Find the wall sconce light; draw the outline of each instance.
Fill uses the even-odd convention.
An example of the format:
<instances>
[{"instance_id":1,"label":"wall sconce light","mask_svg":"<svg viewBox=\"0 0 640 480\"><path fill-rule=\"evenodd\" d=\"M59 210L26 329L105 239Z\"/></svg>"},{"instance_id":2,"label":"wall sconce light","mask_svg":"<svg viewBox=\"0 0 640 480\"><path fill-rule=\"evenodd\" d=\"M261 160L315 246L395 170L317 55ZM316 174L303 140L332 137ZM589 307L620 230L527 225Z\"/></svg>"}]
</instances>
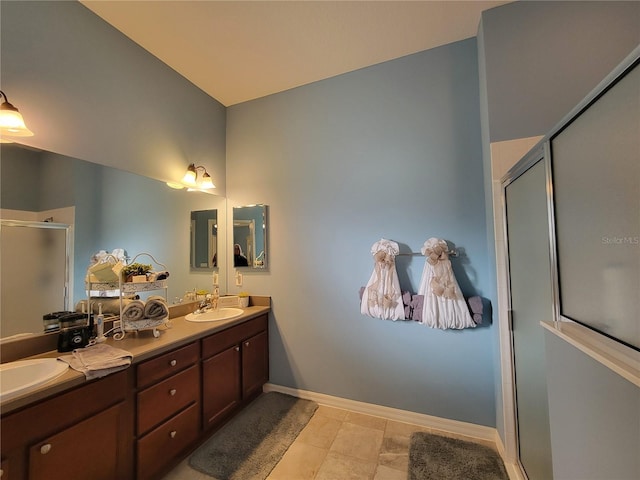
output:
<instances>
[{"instance_id":1,"label":"wall sconce light","mask_svg":"<svg viewBox=\"0 0 640 480\"><path fill-rule=\"evenodd\" d=\"M216 188L209 174L204 166L196 166L192 162L188 167L186 172L180 183L170 182L166 184L172 188L180 189L186 187L190 191L207 191Z\"/></svg>"},{"instance_id":2,"label":"wall sconce light","mask_svg":"<svg viewBox=\"0 0 640 480\"><path fill-rule=\"evenodd\" d=\"M0 90L0 98L4 98L4 100L0 105L0 137L7 136L25 137L35 135L26 126L22 116L16 107L9 103L6 94Z\"/></svg>"}]
</instances>

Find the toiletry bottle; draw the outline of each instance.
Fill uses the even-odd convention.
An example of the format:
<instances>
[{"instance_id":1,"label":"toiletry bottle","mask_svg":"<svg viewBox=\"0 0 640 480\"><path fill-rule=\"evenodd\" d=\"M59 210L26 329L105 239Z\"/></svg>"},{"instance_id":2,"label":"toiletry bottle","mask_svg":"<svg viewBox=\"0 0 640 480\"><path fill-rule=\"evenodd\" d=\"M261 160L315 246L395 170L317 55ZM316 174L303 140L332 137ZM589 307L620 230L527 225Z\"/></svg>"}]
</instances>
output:
<instances>
[{"instance_id":1,"label":"toiletry bottle","mask_svg":"<svg viewBox=\"0 0 640 480\"><path fill-rule=\"evenodd\" d=\"M213 284L212 295L211 306L213 310L218 310L219 300L219 286L215 283ZM215 276L214 274L214 278L215 280Z\"/></svg>"},{"instance_id":2,"label":"toiletry bottle","mask_svg":"<svg viewBox=\"0 0 640 480\"><path fill-rule=\"evenodd\" d=\"M96 334L96 342L103 342L107 339L104 334L104 316L102 312L102 303L98 303L98 314L96 322L97 331Z\"/></svg>"}]
</instances>

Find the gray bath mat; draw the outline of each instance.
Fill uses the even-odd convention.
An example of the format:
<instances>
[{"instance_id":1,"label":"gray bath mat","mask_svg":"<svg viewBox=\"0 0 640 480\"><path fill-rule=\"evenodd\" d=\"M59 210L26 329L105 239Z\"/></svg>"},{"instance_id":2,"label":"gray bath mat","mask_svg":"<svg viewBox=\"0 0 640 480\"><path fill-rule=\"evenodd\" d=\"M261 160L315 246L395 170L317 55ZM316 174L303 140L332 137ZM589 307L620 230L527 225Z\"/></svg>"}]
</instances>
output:
<instances>
[{"instance_id":1,"label":"gray bath mat","mask_svg":"<svg viewBox=\"0 0 640 480\"><path fill-rule=\"evenodd\" d=\"M498 454L489 447L461 440L431 434L423 432L417 432L412 434L410 441L408 480L509 480L502 460Z\"/></svg>"},{"instance_id":2,"label":"gray bath mat","mask_svg":"<svg viewBox=\"0 0 640 480\"><path fill-rule=\"evenodd\" d=\"M304 400L277 392L270 392L259 397L197 449L188 461L191 467L218 480L264 480L276 465L312 416L318 406L315 402Z\"/></svg>"}]
</instances>

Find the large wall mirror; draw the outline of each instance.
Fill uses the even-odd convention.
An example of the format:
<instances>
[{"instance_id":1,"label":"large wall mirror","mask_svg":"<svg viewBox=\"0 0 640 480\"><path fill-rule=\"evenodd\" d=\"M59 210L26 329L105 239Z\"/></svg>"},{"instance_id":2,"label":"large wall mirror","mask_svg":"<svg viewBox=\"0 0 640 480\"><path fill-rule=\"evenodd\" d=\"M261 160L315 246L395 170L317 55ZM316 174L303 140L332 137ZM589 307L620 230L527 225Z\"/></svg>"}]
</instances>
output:
<instances>
[{"instance_id":1,"label":"large wall mirror","mask_svg":"<svg viewBox=\"0 0 640 480\"><path fill-rule=\"evenodd\" d=\"M250 268L263 269L267 268L267 205L249 205L247 206L233 207L233 260L235 268Z\"/></svg>"},{"instance_id":2,"label":"large wall mirror","mask_svg":"<svg viewBox=\"0 0 640 480\"><path fill-rule=\"evenodd\" d=\"M190 265L191 269L196 270L212 270L218 268L218 234L217 209L194 211L191 212L191 221L190 230L191 234Z\"/></svg>"},{"instance_id":3,"label":"large wall mirror","mask_svg":"<svg viewBox=\"0 0 640 480\"><path fill-rule=\"evenodd\" d=\"M216 252L227 251L224 229L226 222L226 198L210 194L169 189L163 182L113 168L17 144L0 144L0 212L3 220L49 221L69 225L72 237L73 253L69 259L69 275L68 308L73 309L77 302L86 298L85 276L91 257L101 250L110 252L118 248L124 249L130 258L142 252L149 252L169 269L168 302L172 303L184 297L184 292L212 288L211 268L191 269L189 259L191 248L190 221L192 212L205 212L206 224L215 226L216 239L207 238L206 256ZM11 295L2 292L2 315L0 319L0 333L2 337L23 333L38 333L33 329L43 325L42 315L60 310L64 303L64 290L54 286L55 292L46 293L41 279L50 275L46 265L64 261L51 253L52 233L47 233L27 247L25 242L5 242L4 235L0 247L0 258L19 257L16 248L28 249L24 254L36 262L36 266L26 267L36 275L30 288L24 286ZM219 255L214 259L219 268L219 282L225 294L226 280L226 257ZM38 312L28 312L23 308L35 298L56 298L49 304L39 306ZM20 312L17 319L26 319L29 323L7 326L8 316L15 322L16 314L5 315L5 307Z\"/></svg>"}]
</instances>

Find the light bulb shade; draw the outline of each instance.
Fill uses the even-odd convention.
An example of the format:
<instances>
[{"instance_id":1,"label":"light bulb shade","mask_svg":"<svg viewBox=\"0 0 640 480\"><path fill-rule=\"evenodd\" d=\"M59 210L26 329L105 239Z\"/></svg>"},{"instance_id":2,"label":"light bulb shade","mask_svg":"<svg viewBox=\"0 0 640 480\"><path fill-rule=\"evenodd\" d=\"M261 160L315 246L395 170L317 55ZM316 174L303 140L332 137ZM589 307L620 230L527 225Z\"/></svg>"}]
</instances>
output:
<instances>
[{"instance_id":1,"label":"light bulb shade","mask_svg":"<svg viewBox=\"0 0 640 480\"><path fill-rule=\"evenodd\" d=\"M31 136L35 135L26 127L22 116L14 106L5 101L0 106L0 135L14 136L21 137Z\"/></svg>"},{"instance_id":2,"label":"light bulb shade","mask_svg":"<svg viewBox=\"0 0 640 480\"><path fill-rule=\"evenodd\" d=\"M216 188L204 166L196 166L192 162L188 167L186 172L181 181L182 186L187 187L187 191L198 191L212 193L207 191ZM178 188L173 185L169 181L167 184L173 188ZM200 170L200 175L197 174Z\"/></svg>"},{"instance_id":3,"label":"light bulb shade","mask_svg":"<svg viewBox=\"0 0 640 480\"><path fill-rule=\"evenodd\" d=\"M200 188L207 189L211 189L215 188L215 187L209 174L205 171L205 172L199 185Z\"/></svg>"},{"instance_id":4,"label":"light bulb shade","mask_svg":"<svg viewBox=\"0 0 640 480\"><path fill-rule=\"evenodd\" d=\"M196 174L196 169L194 164L190 164L182 180L182 182L186 185L191 186L195 186L197 185L196 180L197 175Z\"/></svg>"}]
</instances>

